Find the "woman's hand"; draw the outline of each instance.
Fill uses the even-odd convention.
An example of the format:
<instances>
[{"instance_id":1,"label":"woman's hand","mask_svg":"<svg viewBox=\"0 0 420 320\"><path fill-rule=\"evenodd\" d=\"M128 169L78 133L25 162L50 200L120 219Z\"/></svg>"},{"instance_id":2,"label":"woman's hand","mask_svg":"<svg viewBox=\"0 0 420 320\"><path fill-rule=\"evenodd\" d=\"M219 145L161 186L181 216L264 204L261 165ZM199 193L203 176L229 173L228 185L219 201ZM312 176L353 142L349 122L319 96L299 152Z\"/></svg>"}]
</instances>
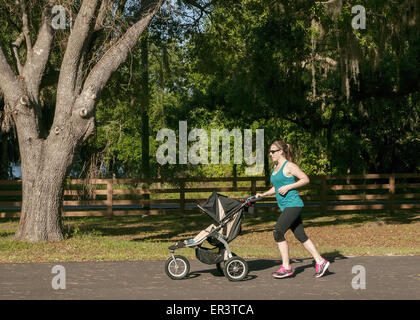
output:
<instances>
[{"instance_id":1,"label":"woman's hand","mask_svg":"<svg viewBox=\"0 0 420 320\"><path fill-rule=\"evenodd\" d=\"M283 196L287 194L287 193L290 189L291 188L287 185L283 186L278 189L278 193Z\"/></svg>"},{"instance_id":2,"label":"woman's hand","mask_svg":"<svg viewBox=\"0 0 420 320\"><path fill-rule=\"evenodd\" d=\"M263 197L267 197L275 194L275 190L274 186L267 191L261 194L262 193L256 193L255 196L257 198Z\"/></svg>"}]
</instances>

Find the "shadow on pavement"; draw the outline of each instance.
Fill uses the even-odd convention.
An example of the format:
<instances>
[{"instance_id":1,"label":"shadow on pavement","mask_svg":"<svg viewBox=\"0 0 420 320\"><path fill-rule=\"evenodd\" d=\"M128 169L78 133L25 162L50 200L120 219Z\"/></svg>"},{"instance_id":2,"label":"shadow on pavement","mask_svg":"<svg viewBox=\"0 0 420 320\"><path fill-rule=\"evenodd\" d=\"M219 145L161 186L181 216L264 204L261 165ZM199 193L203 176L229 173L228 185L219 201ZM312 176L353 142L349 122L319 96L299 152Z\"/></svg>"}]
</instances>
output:
<instances>
[{"instance_id":1,"label":"shadow on pavement","mask_svg":"<svg viewBox=\"0 0 420 320\"><path fill-rule=\"evenodd\" d=\"M257 259L248 261L249 271L260 271L269 269L275 267L280 266L282 262L280 259L275 260L271 259ZM315 268L315 261L311 258L295 258L291 259L291 263L305 263L304 265L298 266L295 268L293 277L302 272L306 269L311 268ZM324 253L321 255L328 260L331 264L338 260L348 259L347 257L343 256L340 252L336 251ZM327 270L324 276L335 274Z\"/></svg>"},{"instance_id":2,"label":"shadow on pavement","mask_svg":"<svg viewBox=\"0 0 420 320\"><path fill-rule=\"evenodd\" d=\"M254 260L248 261L249 271L259 271L269 269L273 267L277 266L281 264L281 260L257 259L259 260Z\"/></svg>"},{"instance_id":3,"label":"shadow on pavement","mask_svg":"<svg viewBox=\"0 0 420 320\"><path fill-rule=\"evenodd\" d=\"M202 273L203 274L209 273L218 278L224 278L224 274L223 276L215 267L214 269L210 269L194 271L189 273L189 275L184 279L191 279L199 277ZM247 281L252 280L257 278L257 276L248 274L242 281ZM253 271L251 270L253 269L249 269L249 272Z\"/></svg>"}]
</instances>

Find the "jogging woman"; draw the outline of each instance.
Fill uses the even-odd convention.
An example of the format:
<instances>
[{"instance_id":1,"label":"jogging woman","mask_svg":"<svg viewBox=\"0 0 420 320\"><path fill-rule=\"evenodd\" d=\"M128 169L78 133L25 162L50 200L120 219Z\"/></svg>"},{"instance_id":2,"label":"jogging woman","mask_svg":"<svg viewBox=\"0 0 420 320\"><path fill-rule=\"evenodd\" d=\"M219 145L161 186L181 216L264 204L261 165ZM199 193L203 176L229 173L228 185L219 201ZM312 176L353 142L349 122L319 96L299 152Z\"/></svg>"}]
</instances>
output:
<instances>
[{"instance_id":1,"label":"jogging woman","mask_svg":"<svg viewBox=\"0 0 420 320\"><path fill-rule=\"evenodd\" d=\"M278 205L282 212L278 219L273 233L274 239L277 243L282 259L282 264L278 270L272 274L274 278L283 278L292 276L294 273L289 260L289 251L287 242L284 236L287 231L291 229L295 236L302 244L307 251L312 255L316 262L315 273L316 278L323 276L330 263L321 257L312 241L307 237L302 223L301 214L304 205L296 189L301 187L309 183L309 178L292 160L293 153L290 145L278 140L273 142L270 147L269 154L276 165L271 175L270 180L273 186L271 189L261 194L257 192L256 197L267 197L275 194Z\"/></svg>"}]
</instances>

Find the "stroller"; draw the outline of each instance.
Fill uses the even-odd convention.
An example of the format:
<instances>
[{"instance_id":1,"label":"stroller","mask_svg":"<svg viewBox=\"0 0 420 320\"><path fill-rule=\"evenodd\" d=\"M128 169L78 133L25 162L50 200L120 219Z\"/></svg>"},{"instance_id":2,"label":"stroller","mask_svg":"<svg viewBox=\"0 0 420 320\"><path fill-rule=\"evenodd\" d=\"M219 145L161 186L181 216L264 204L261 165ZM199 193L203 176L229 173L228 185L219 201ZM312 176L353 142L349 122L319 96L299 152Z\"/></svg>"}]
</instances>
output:
<instances>
[{"instance_id":1,"label":"stroller","mask_svg":"<svg viewBox=\"0 0 420 320\"><path fill-rule=\"evenodd\" d=\"M204 203L197 205L200 209L213 219L214 223L198 234L195 238L178 242L169 247L171 257L166 261L165 268L166 274L172 279L177 280L185 278L188 275L190 267L189 262L184 256L178 255L174 255L175 249L190 247L195 248L196 255L197 259L206 264L216 264L218 271L231 281L239 281L244 279L248 273L248 265L246 261L232 253L228 243L235 239L240 233L244 210L251 213L252 207L257 200L254 196L239 200L229 198L223 195L214 192ZM206 240L213 248L201 247Z\"/></svg>"}]
</instances>

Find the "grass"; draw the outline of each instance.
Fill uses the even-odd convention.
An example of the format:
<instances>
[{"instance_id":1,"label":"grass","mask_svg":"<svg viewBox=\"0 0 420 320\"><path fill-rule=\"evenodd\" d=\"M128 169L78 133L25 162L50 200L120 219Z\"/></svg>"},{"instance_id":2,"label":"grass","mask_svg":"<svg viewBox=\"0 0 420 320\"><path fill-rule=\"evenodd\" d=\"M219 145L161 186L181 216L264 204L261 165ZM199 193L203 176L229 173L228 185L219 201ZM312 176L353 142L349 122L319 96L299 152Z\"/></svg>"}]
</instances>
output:
<instances>
[{"instance_id":1,"label":"grass","mask_svg":"<svg viewBox=\"0 0 420 320\"><path fill-rule=\"evenodd\" d=\"M63 218L64 241L45 243L27 243L11 239L18 227L19 219L0 219L0 262L5 263L122 260L146 260L167 259L169 255L168 246L179 240L193 237L201 230L207 227L212 221L204 214L193 212L182 217L177 213L156 216L98 217ZM321 254L329 256L394 255L420 255L420 210L400 211L391 216L384 212L364 212L321 215L320 213L304 212L302 216L306 232L316 245ZM265 212L253 217L245 216L242 226L242 234L231 243L231 249L237 254L245 258L279 258L279 252L273 240L272 232L278 213ZM304 258L310 256L295 238L289 230L285 237L289 243L291 258ZM196 257L193 249L181 249L176 252L192 259Z\"/></svg>"}]
</instances>

